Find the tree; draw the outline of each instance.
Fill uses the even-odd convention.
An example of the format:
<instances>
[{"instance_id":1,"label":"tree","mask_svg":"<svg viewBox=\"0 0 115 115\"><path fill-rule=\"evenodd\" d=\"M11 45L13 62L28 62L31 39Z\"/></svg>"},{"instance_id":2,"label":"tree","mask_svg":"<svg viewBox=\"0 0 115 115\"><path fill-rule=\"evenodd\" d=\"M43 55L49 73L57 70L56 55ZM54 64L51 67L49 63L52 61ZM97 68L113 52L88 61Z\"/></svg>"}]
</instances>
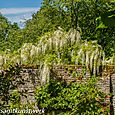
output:
<instances>
[{"instance_id":1,"label":"tree","mask_svg":"<svg viewBox=\"0 0 115 115\"><path fill-rule=\"evenodd\" d=\"M11 52L16 51L20 48L24 41L23 40L23 30L20 29L16 23L15 23L11 25L10 26L8 32L7 41L5 41L6 43L6 48L11 50Z\"/></svg>"},{"instance_id":2,"label":"tree","mask_svg":"<svg viewBox=\"0 0 115 115\"><path fill-rule=\"evenodd\" d=\"M97 25L97 23L96 19L103 14L107 14L107 12L113 9L114 9L114 7L115 3L111 1L97 0L43 0L42 5L40 9L37 13L33 15L31 20L27 21L25 31L25 38L29 39L28 40L28 41L33 42L37 40L38 36L42 36L43 34L47 32L51 32L57 30L57 27L60 27L67 31L71 28L73 28L77 29L81 32L82 31L81 37L83 38L81 39L94 40L98 40L98 42L103 48L107 55L105 56L108 56L114 52L114 46L113 48L114 42L114 33L115 27L108 27L104 29L96 29ZM110 41L110 44L107 42ZM104 21L107 22L107 20ZM107 50L110 49L109 51Z\"/></svg>"},{"instance_id":3,"label":"tree","mask_svg":"<svg viewBox=\"0 0 115 115\"><path fill-rule=\"evenodd\" d=\"M22 30L18 27L17 23L12 24L9 22L8 21L5 17L0 14L0 48L1 46L0 51L4 51L8 49L13 52L15 50L16 50L21 46L22 42L23 35Z\"/></svg>"},{"instance_id":4,"label":"tree","mask_svg":"<svg viewBox=\"0 0 115 115\"><path fill-rule=\"evenodd\" d=\"M5 49L5 42L7 38L9 26L9 23L6 18L1 15L3 14L0 14L0 46L1 48L0 49L3 50Z\"/></svg>"}]
</instances>

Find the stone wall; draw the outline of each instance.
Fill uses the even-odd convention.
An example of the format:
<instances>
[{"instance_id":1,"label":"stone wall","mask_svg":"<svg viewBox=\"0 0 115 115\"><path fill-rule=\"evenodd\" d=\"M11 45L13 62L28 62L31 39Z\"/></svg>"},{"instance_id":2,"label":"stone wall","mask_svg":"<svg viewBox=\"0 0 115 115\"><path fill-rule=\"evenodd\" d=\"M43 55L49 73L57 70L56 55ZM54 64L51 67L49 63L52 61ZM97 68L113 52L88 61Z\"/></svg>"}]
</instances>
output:
<instances>
[{"instance_id":1,"label":"stone wall","mask_svg":"<svg viewBox=\"0 0 115 115\"><path fill-rule=\"evenodd\" d=\"M24 67L20 73L21 79L23 80L23 84L19 84L18 89L21 95L21 101L23 104L30 103L30 104L35 103L36 106L35 106L37 109L37 105L35 99L35 91L36 87L40 86L41 84L41 78L39 76L37 67L35 68L26 68ZM72 65L65 65L61 66L56 66L51 69L51 74L54 78L68 82L73 82L71 81L78 82L82 82L90 78L90 73L85 67ZM104 68L101 74L100 80L98 82L98 86L100 87L103 92L108 93L113 93L114 95L109 99L111 103L111 107L114 107L114 112L115 110L115 78L115 66L109 66Z\"/></svg>"},{"instance_id":2,"label":"stone wall","mask_svg":"<svg viewBox=\"0 0 115 115\"><path fill-rule=\"evenodd\" d=\"M52 71L57 79L63 80L67 82L83 82L88 79L90 78L90 72L83 67L81 66L70 65L66 65L64 66L57 66L53 68L52 67ZM113 112L114 110L115 112L115 66L108 66L104 67L100 73L99 81L98 81L97 85L101 90L107 94L111 94L110 93L114 96L110 96L112 97L106 99L107 102L108 100L111 104L110 106ZM75 77L71 75L75 72L79 73L80 74L76 77L75 75Z\"/></svg>"},{"instance_id":3,"label":"stone wall","mask_svg":"<svg viewBox=\"0 0 115 115\"><path fill-rule=\"evenodd\" d=\"M24 69L26 68L22 69L21 73L20 74L22 77L24 84L20 84L18 87L18 91L20 92L21 96L21 102L24 104L28 104L26 103L32 104L36 103L35 98L35 93L36 87L40 86L41 84L41 82L39 81L41 81L38 74L38 69L30 69L32 68Z\"/></svg>"},{"instance_id":4,"label":"stone wall","mask_svg":"<svg viewBox=\"0 0 115 115\"><path fill-rule=\"evenodd\" d=\"M41 85L40 79L38 73L38 69L33 69L29 68L27 69L25 68L21 71L20 76L21 74L23 81L24 79L24 84L19 85L18 89L21 93L22 95L21 99L24 104L29 102L31 105L31 103L35 103L34 93L36 88L36 87ZM81 66L69 65L64 65L66 66L62 65L64 66L56 66L52 68L51 73L53 73L53 77L57 78L57 79L66 81L67 82L73 82L71 81L78 82L82 82L90 78L90 72L85 69L85 68ZM102 72L102 76L98 82L98 86L100 87L102 91L108 94L108 93L112 93L115 94L115 70L114 72L115 67L113 66L109 66L111 67L105 67L105 68ZM115 111L115 96L114 96L109 100L111 100L111 104L113 104L114 108ZM76 72L77 75L78 73L78 77L74 76L73 72L74 73Z\"/></svg>"}]
</instances>

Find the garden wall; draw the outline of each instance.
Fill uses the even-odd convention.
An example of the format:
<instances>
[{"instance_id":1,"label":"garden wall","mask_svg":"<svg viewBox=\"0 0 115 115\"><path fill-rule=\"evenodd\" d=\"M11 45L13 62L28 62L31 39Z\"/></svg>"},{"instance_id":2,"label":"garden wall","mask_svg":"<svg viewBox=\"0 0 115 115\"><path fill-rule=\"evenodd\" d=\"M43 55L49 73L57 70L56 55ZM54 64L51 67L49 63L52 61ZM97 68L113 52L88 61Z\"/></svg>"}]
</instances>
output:
<instances>
[{"instance_id":1,"label":"garden wall","mask_svg":"<svg viewBox=\"0 0 115 115\"><path fill-rule=\"evenodd\" d=\"M19 76L20 76L23 81L23 84L19 84L18 87L18 91L20 92L21 96L21 101L23 104L30 103L30 104L35 103L35 107L37 108L37 105L34 97L35 93L36 86L37 87L41 85L41 78L39 77L38 70L37 68L26 68L24 67L21 71ZM81 66L69 65L62 66L56 66L51 69L51 74L54 78L68 82L84 82L88 79L90 78L90 72L86 70L87 69ZM100 87L103 92L108 93L113 93L115 95L115 70L115 66L108 66L103 69L103 71L99 74L103 76L99 78L101 79L99 80L97 85ZM107 99L111 102L111 109L113 109L113 107L115 112L115 97L115 96L111 96L113 97Z\"/></svg>"},{"instance_id":2,"label":"garden wall","mask_svg":"<svg viewBox=\"0 0 115 115\"><path fill-rule=\"evenodd\" d=\"M70 81L77 82L81 82L81 83L86 81L86 80L90 78L90 72L85 68L81 66L70 65L66 65L64 66L57 66L52 69L52 71L57 79L63 80L67 82L72 82ZM110 106L111 110L115 112L115 66L107 66L103 68L101 68L102 72L101 70L99 76L99 82L98 80L97 86L104 92L108 94L108 93L112 93L112 96L111 97L107 97L106 100L106 101L111 103ZM76 76L74 77L75 74L72 74L76 72L78 76L76 78Z\"/></svg>"},{"instance_id":3,"label":"garden wall","mask_svg":"<svg viewBox=\"0 0 115 115\"><path fill-rule=\"evenodd\" d=\"M24 79L24 84L19 85L18 89L21 93L22 95L21 99L23 103L35 103L35 100L34 95L35 89L36 87L41 85L41 78L37 77L39 76L38 73L38 69L34 69L28 68L29 69L23 68L20 74L21 74L23 81ZM64 66L54 66L56 67L52 68L51 73L55 77L60 80L63 80L67 82L84 82L88 79L90 78L90 74L88 70L87 72L82 66L66 65ZM111 93L115 94L115 66L108 66L110 67L105 67L105 68L102 72L102 74L101 72L102 77L100 77L100 79L98 83L98 85L101 89L103 92L107 93ZM107 99L109 99L111 103L114 108L114 112L115 110L115 96L114 96L110 98ZM73 73L75 73L76 71L78 75L79 73L79 77L75 77Z\"/></svg>"}]
</instances>

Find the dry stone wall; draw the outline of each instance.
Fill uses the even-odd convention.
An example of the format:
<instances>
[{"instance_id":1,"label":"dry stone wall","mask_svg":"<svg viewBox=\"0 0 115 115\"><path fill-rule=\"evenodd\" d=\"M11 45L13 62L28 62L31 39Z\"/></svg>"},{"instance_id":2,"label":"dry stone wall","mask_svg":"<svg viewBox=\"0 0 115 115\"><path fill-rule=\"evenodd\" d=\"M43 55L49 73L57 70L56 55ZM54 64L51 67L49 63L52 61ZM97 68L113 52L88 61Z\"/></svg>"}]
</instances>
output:
<instances>
[{"instance_id":1,"label":"dry stone wall","mask_svg":"<svg viewBox=\"0 0 115 115\"><path fill-rule=\"evenodd\" d=\"M31 103L35 103L35 97L34 99L35 95L34 96L36 87L42 85L40 83L40 79L38 75L38 69L22 69L21 73L20 74L22 77L24 84L20 84L18 87L18 91L19 91L21 95L21 99L22 103L27 104L28 103L33 104Z\"/></svg>"},{"instance_id":2,"label":"dry stone wall","mask_svg":"<svg viewBox=\"0 0 115 115\"><path fill-rule=\"evenodd\" d=\"M36 68L26 68L24 67L20 73L20 75L23 81L23 84L19 84L18 89L21 95L21 102L24 104L31 103L29 104L35 103L37 109L37 105L35 99L35 91L36 87L40 86L41 84L41 78L39 76L38 69ZM86 67L71 65L65 65L61 66L56 66L51 69L51 75L57 79L66 81L67 82L73 82L71 81L78 82L83 82L88 79L90 78L90 73L89 71L84 68ZM109 67L105 67L102 72L101 75L99 82L98 80L98 85L101 89L103 92L108 93L112 93L113 95L109 100L111 103L111 105L114 109L115 112L115 66L111 66ZM76 76L77 74L77 78Z\"/></svg>"},{"instance_id":3,"label":"dry stone wall","mask_svg":"<svg viewBox=\"0 0 115 115\"><path fill-rule=\"evenodd\" d=\"M57 66L53 68L52 67L52 71L57 79L63 80L67 82L72 82L70 81L77 82L85 82L86 80L90 78L90 72L83 67L81 66L70 65L67 65L63 66ZM99 81L98 81L97 85L101 90L107 94L110 94L111 92L112 96L111 97L106 99L106 101L111 103L110 108L111 106L112 111L115 111L115 66L107 66L103 68L102 67L102 71L100 73ZM74 74L72 74L76 72L77 74L78 72L77 76L78 74L77 78L76 75L74 78Z\"/></svg>"}]
</instances>

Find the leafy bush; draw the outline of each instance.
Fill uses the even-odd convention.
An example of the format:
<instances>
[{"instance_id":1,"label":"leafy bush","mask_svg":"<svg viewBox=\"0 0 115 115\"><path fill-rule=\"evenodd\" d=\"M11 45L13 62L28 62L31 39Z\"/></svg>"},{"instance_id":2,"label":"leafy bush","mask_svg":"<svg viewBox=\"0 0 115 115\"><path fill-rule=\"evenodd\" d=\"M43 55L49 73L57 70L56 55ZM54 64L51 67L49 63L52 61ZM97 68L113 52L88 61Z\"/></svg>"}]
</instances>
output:
<instances>
[{"instance_id":1,"label":"leafy bush","mask_svg":"<svg viewBox=\"0 0 115 115\"><path fill-rule=\"evenodd\" d=\"M20 108L21 103L20 102L20 94L17 90L13 90L13 91L10 96L10 105L9 103L10 107L11 108Z\"/></svg>"},{"instance_id":2,"label":"leafy bush","mask_svg":"<svg viewBox=\"0 0 115 115\"><path fill-rule=\"evenodd\" d=\"M105 103L105 94L100 91L96 86L96 81L93 77L90 81L89 79L86 83L80 83L72 82L68 84L64 83L61 83L57 81L51 80L50 83L40 87L36 90L36 98L38 105L39 108L42 109L44 108L46 113L49 112L54 111L58 113L56 114L64 115L64 113L73 115L77 115L82 114L80 115L96 114L94 115L102 114L102 115L107 113L108 107L107 103L106 106L102 103ZM103 110L103 106L105 106L104 108Z\"/></svg>"},{"instance_id":3,"label":"leafy bush","mask_svg":"<svg viewBox=\"0 0 115 115\"><path fill-rule=\"evenodd\" d=\"M16 89L19 83L20 84L23 82L21 78L19 78L19 74L21 70L21 69L22 68L17 65L13 66L10 66L7 70L3 70L0 74L0 106L1 108L5 108L5 106L8 106L11 94L11 90ZM20 80L17 80L18 79Z\"/></svg>"}]
</instances>

